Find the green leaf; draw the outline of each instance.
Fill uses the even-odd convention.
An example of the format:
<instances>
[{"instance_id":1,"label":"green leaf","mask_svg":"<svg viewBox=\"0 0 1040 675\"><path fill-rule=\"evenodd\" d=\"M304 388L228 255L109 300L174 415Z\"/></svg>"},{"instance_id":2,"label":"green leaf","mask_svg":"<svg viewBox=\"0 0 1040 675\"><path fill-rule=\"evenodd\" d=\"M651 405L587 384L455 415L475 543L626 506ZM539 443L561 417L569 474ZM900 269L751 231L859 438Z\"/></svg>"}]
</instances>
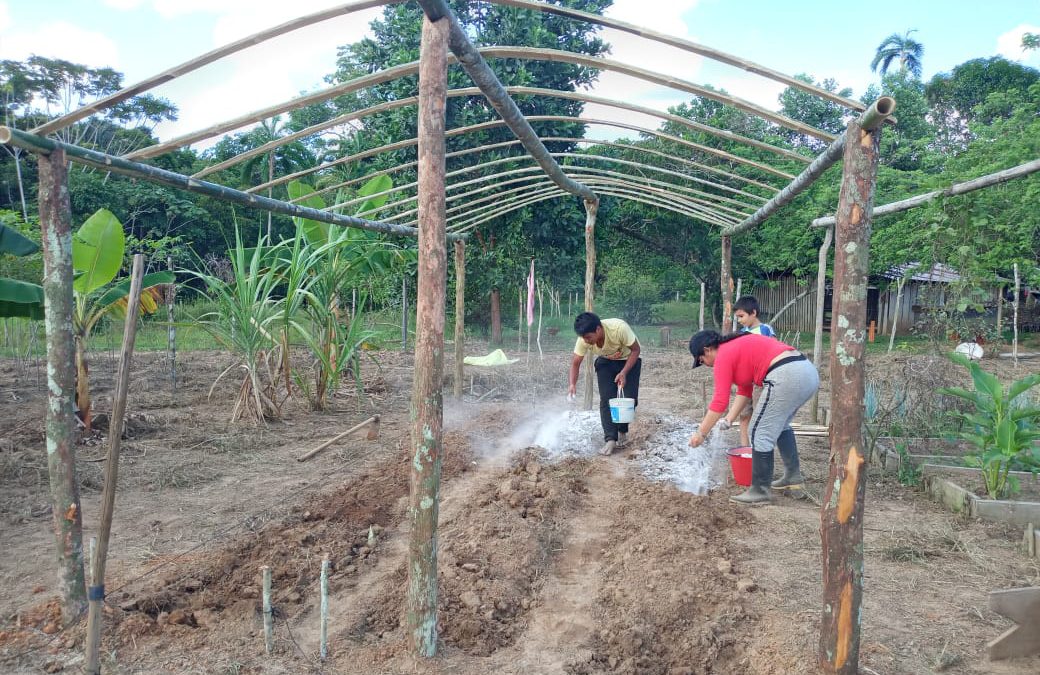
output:
<instances>
[{"instance_id":1,"label":"green leaf","mask_svg":"<svg viewBox=\"0 0 1040 675\"><path fill-rule=\"evenodd\" d=\"M1009 401L1014 399L1026 391L1040 383L1040 373L1034 373L1014 382L1010 385L1008 397Z\"/></svg>"},{"instance_id":2,"label":"green leaf","mask_svg":"<svg viewBox=\"0 0 1040 675\"><path fill-rule=\"evenodd\" d=\"M88 294L113 280L122 265L125 248L125 237L122 224L111 212L105 209L99 209L84 223L73 237L72 247L73 268L83 273L73 283L75 291L81 294Z\"/></svg>"},{"instance_id":3,"label":"green leaf","mask_svg":"<svg viewBox=\"0 0 1040 675\"><path fill-rule=\"evenodd\" d=\"M0 278L0 317L21 317L39 320L44 319L44 296L42 286L12 279Z\"/></svg>"},{"instance_id":4,"label":"green leaf","mask_svg":"<svg viewBox=\"0 0 1040 675\"><path fill-rule=\"evenodd\" d=\"M971 369L971 373L975 386L976 390L986 394L994 401L1000 401L1003 397L1003 389L999 379L995 376L981 369L978 365L973 363Z\"/></svg>"},{"instance_id":5,"label":"green leaf","mask_svg":"<svg viewBox=\"0 0 1040 675\"><path fill-rule=\"evenodd\" d=\"M393 188L393 182L390 176L384 174L373 178L365 183L357 192L357 196L364 197L371 195L388 191ZM363 217L373 211L383 206L387 201L389 194L382 194L363 201L355 214L356 217Z\"/></svg>"},{"instance_id":6,"label":"green leaf","mask_svg":"<svg viewBox=\"0 0 1040 675\"><path fill-rule=\"evenodd\" d=\"M39 247L36 243L29 239L13 228L0 224L0 253L8 253L17 256L25 256L30 255L38 251Z\"/></svg>"},{"instance_id":7,"label":"green leaf","mask_svg":"<svg viewBox=\"0 0 1040 675\"><path fill-rule=\"evenodd\" d=\"M102 295L97 302L98 308L106 308L116 302L128 296L130 291L131 279L128 277L115 284ZM144 275L142 279L142 289L146 289L161 284L171 284L175 282L175 276L173 272L167 271L162 271Z\"/></svg>"},{"instance_id":8,"label":"green leaf","mask_svg":"<svg viewBox=\"0 0 1040 675\"><path fill-rule=\"evenodd\" d=\"M305 183L296 180L289 182L287 188L290 200L301 206L322 210L326 209L326 203L320 196L312 194L315 190ZM329 236L329 225L320 221L299 217L293 217L294 224L302 230L307 241L313 245L321 245L327 243ZM308 195L312 195L298 201L294 201Z\"/></svg>"}]
</instances>

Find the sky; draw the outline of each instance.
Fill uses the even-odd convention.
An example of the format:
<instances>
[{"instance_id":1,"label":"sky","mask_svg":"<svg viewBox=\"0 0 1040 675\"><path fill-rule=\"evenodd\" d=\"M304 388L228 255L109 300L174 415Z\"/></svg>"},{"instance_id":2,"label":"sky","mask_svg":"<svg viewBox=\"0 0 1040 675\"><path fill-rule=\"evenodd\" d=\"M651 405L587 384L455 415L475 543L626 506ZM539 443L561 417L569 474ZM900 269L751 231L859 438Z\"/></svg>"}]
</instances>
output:
<instances>
[{"instance_id":1,"label":"sky","mask_svg":"<svg viewBox=\"0 0 1040 675\"><path fill-rule=\"evenodd\" d=\"M868 67L877 47L887 35L914 30L913 37L924 45L924 80L972 58L1001 56L1040 68L1040 49L1024 54L1019 45L1022 32L1040 33L1040 0L874 0L868 13L858 13L858 3L817 0L616 0L606 15L701 43L788 74L807 73L819 80L832 77L858 95L879 78ZM134 83L223 44L298 16L341 4L341 0L0 0L0 59L26 59L31 53L124 72L126 84ZM324 22L259 45L151 91L180 107L180 119L157 128L159 138L168 139L326 86L321 78L334 70L336 47L362 38L381 11L375 8ZM600 34L612 47L610 58L717 88L775 110L783 85L695 55L608 29ZM683 94L610 72L602 74L592 93L637 103L663 111L689 98ZM588 104L584 115L655 127L660 120ZM608 141L626 132L594 126L585 135Z\"/></svg>"}]
</instances>

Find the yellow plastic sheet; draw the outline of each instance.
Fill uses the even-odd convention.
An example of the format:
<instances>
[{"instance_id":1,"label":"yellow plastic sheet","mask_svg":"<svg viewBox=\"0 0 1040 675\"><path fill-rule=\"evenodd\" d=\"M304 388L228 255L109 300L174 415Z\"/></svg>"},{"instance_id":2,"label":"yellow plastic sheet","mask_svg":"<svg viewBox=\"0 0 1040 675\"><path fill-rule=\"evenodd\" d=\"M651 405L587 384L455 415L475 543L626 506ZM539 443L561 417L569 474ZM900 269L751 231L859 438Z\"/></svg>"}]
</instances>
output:
<instances>
[{"instance_id":1,"label":"yellow plastic sheet","mask_svg":"<svg viewBox=\"0 0 1040 675\"><path fill-rule=\"evenodd\" d=\"M468 356L464 358L465 365L485 366L492 367L503 366L515 363L520 359L509 359L501 349L497 349L487 355L479 357L475 356Z\"/></svg>"}]
</instances>

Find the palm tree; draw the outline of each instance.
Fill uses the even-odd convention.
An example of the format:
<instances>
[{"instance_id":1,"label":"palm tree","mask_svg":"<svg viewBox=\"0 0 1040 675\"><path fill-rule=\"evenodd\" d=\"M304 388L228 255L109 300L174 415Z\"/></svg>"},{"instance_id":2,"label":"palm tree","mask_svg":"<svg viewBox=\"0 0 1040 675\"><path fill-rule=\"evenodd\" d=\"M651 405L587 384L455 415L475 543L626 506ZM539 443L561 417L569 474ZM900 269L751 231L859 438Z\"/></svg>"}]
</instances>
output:
<instances>
[{"instance_id":1,"label":"palm tree","mask_svg":"<svg viewBox=\"0 0 1040 675\"><path fill-rule=\"evenodd\" d=\"M877 49L876 54L871 63L871 70L885 75L894 60L899 59L901 70L910 71L915 77L920 78L922 73L922 58L924 49L922 44L914 40L909 36L917 30L910 30L902 35L894 33L884 39Z\"/></svg>"}]
</instances>

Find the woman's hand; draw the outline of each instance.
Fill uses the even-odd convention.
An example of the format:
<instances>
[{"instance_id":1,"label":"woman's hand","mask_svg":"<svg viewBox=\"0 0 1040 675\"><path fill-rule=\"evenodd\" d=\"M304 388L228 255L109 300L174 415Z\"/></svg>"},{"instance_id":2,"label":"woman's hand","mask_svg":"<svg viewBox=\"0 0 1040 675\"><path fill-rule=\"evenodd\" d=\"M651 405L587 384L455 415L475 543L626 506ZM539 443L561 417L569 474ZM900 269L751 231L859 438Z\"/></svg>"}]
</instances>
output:
<instances>
[{"instance_id":1,"label":"woman's hand","mask_svg":"<svg viewBox=\"0 0 1040 675\"><path fill-rule=\"evenodd\" d=\"M695 448L701 446L705 441L705 439L699 430L692 433L689 443L689 447Z\"/></svg>"}]
</instances>

